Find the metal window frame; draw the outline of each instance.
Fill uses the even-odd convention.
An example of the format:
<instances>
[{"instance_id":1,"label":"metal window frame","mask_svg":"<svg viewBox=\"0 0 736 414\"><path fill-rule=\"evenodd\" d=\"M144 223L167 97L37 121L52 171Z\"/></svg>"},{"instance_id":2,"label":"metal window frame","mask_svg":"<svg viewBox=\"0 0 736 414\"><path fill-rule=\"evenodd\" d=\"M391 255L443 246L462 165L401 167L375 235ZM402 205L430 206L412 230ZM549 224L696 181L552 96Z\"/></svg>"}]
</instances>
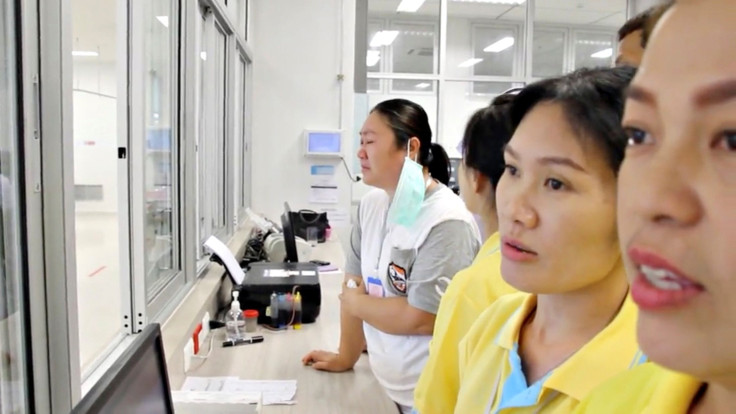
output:
<instances>
[{"instance_id":1,"label":"metal window frame","mask_svg":"<svg viewBox=\"0 0 736 414\"><path fill-rule=\"evenodd\" d=\"M42 2L23 0L21 10L23 28L22 41L23 88L25 181L32 184L25 187L27 250L38 253L36 259L28 261L28 291L29 303L33 384L32 404L36 412L67 413L81 396L81 382L77 312L76 261L74 249L67 246L75 246L74 225L72 115L71 17L70 4L62 0L50 0ZM39 64L42 55L44 64Z\"/></svg>"},{"instance_id":2,"label":"metal window frame","mask_svg":"<svg viewBox=\"0 0 736 414\"><path fill-rule=\"evenodd\" d=\"M130 47L129 51L130 105L130 145L129 149L130 187L130 208L131 266L133 270L131 279L133 296L132 332L137 333L150 322L163 320L174 308L178 298L182 298L185 284L185 269L183 249L185 245L181 236L181 209L184 204L182 165L184 155L181 149L181 101L183 85L180 81L182 65L182 18L185 6L177 0L168 0L173 9L169 21L172 36L171 53L171 63L172 67L169 92L172 96L170 118L173 159L172 168L172 205L177 204L172 210L172 239L174 270L164 277L156 281L153 290L146 282L146 259L144 242L145 220L145 115L146 101L145 78L146 56L144 56L146 26L145 5L141 2L130 2Z\"/></svg>"},{"instance_id":3,"label":"metal window frame","mask_svg":"<svg viewBox=\"0 0 736 414\"><path fill-rule=\"evenodd\" d=\"M238 224L241 211L244 217L245 209L237 205L241 202L236 196L236 191L231 191L236 182L235 176L238 172L238 164L235 159L239 154L234 149L249 145L251 123L249 118L242 120L247 136L246 142L241 141L242 137L236 137L233 117L239 116L240 110L235 107L235 95L232 85L239 86L235 80L237 59L245 59L247 73L243 80L243 86L250 84L253 53L246 39L247 33L242 33L239 29L239 15L232 20L225 6L216 0L198 0L196 18L201 19L190 26L197 36L203 27L196 24L210 25L225 37L225 54L224 83L222 95L217 98L224 101L223 119L224 137L221 150L210 156L211 150L205 147L195 148L198 165L196 175L196 206L203 202L207 206L208 197L224 204L225 219L223 227L201 225L201 219L212 220L213 216L210 211L200 209L196 216L196 266L198 275L205 267L205 253L201 245L210 235L226 240L233 234ZM202 186L202 182L208 182L207 178L208 165L224 165L225 176L223 194L213 194ZM252 92L246 88L242 102L249 102L246 107L249 115ZM191 105L197 109L203 102L203 96L198 96L195 92L195 101ZM199 70L196 74L197 89L201 88L201 79L206 75ZM195 47L197 59L204 40L200 39ZM197 128L195 134L200 134L201 128ZM250 13L246 10L246 20ZM250 3L245 2L247 9ZM249 26L246 21L246 32ZM200 63L195 64L200 67Z\"/></svg>"}]
</instances>

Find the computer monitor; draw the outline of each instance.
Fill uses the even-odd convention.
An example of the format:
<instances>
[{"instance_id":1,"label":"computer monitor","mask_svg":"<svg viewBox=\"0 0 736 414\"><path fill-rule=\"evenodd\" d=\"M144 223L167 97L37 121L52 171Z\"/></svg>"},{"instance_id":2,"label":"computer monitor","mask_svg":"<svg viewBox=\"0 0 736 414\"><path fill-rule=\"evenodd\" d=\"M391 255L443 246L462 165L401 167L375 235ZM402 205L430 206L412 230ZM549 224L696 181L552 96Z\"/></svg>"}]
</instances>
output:
<instances>
[{"instance_id":1,"label":"computer monitor","mask_svg":"<svg viewBox=\"0 0 736 414\"><path fill-rule=\"evenodd\" d=\"M295 232L291 220L290 214L291 210L287 202L284 203L285 210L281 217L285 251L286 253L285 262L290 263L298 263L298 254L296 244Z\"/></svg>"},{"instance_id":2,"label":"computer monitor","mask_svg":"<svg viewBox=\"0 0 736 414\"><path fill-rule=\"evenodd\" d=\"M137 334L132 344L99 380L72 411L71 414L123 414L174 413L170 386L160 328L159 324L150 324L141 333Z\"/></svg>"}]
</instances>

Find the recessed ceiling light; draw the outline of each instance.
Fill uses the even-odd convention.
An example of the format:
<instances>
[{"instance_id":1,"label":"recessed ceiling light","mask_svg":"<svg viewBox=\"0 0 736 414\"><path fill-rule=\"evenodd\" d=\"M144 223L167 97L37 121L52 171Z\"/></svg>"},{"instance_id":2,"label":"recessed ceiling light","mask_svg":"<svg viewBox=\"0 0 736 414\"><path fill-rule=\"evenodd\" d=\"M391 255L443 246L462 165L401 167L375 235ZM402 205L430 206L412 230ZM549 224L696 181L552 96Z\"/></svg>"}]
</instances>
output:
<instances>
[{"instance_id":1,"label":"recessed ceiling light","mask_svg":"<svg viewBox=\"0 0 736 414\"><path fill-rule=\"evenodd\" d=\"M498 53L509 48L514 45L515 42L514 38L509 36L510 37L505 37L497 41L483 49L486 52Z\"/></svg>"},{"instance_id":2,"label":"recessed ceiling light","mask_svg":"<svg viewBox=\"0 0 736 414\"><path fill-rule=\"evenodd\" d=\"M156 16L156 19L164 26L168 28L169 26L169 17L167 16Z\"/></svg>"},{"instance_id":3,"label":"recessed ceiling light","mask_svg":"<svg viewBox=\"0 0 736 414\"><path fill-rule=\"evenodd\" d=\"M397 8L396 12L410 12L412 13L417 11L421 7L425 0L402 0Z\"/></svg>"},{"instance_id":4,"label":"recessed ceiling light","mask_svg":"<svg viewBox=\"0 0 736 414\"><path fill-rule=\"evenodd\" d=\"M590 55L593 58L605 59L611 57L613 53L613 49L611 48L607 48L594 53Z\"/></svg>"},{"instance_id":5,"label":"recessed ceiling light","mask_svg":"<svg viewBox=\"0 0 736 414\"><path fill-rule=\"evenodd\" d=\"M470 67L482 61L484 59L476 58L471 58L459 64L458 67L464 68L466 67Z\"/></svg>"},{"instance_id":6,"label":"recessed ceiling light","mask_svg":"<svg viewBox=\"0 0 736 414\"><path fill-rule=\"evenodd\" d=\"M416 88L423 89L427 88L432 85L429 84L431 83L423 82L415 85Z\"/></svg>"},{"instance_id":7,"label":"recessed ceiling light","mask_svg":"<svg viewBox=\"0 0 736 414\"><path fill-rule=\"evenodd\" d=\"M201 60L206 61L207 59L207 53L206 51L202 51L201 50L200 55Z\"/></svg>"},{"instance_id":8,"label":"recessed ceiling light","mask_svg":"<svg viewBox=\"0 0 736 414\"><path fill-rule=\"evenodd\" d=\"M379 62L380 58L380 51L376 50L369 50L367 51L366 62L366 66L370 67L374 66Z\"/></svg>"},{"instance_id":9,"label":"recessed ceiling light","mask_svg":"<svg viewBox=\"0 0 736 414\"><path fill-rule=\"evenodd\" d=\"M99 56L99 53L95 51L72 51L72 55L74 56L83 57L95 57Z\"/></svg>"},{"instance_id":10,"label":"recessed ceiling light","mask_svg":"<svg viewBox=\"0 0 736 414\"><path fill-rule=\"evenodd\" d=\"M384 30L376 33L373 37L370 42L370 47L377 48L377 47L386 46L390 45L395 39L398 36L399 32L398 30Z\"/></svg>"}]
</instances>

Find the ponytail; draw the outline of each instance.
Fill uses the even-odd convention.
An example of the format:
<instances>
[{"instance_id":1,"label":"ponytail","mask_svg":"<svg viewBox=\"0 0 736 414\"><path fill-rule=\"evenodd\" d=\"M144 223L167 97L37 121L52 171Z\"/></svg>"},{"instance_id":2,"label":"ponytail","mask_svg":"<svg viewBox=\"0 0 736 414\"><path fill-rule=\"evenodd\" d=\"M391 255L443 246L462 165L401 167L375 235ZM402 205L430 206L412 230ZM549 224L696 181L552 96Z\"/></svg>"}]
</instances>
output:
<instances>
[{"instance_id":1,"label":"ponytail","mask_svg":"<svg viewBox=\"0 0 736 414\"><path fill-rule=\"evenodd\" d=\"M432 178L437 180L444 185L448 185L450 178L450 160L448 155L442 146L437 143L432 143L430 149L430 154L427 167Z\"/></svg>"}]
</instances>

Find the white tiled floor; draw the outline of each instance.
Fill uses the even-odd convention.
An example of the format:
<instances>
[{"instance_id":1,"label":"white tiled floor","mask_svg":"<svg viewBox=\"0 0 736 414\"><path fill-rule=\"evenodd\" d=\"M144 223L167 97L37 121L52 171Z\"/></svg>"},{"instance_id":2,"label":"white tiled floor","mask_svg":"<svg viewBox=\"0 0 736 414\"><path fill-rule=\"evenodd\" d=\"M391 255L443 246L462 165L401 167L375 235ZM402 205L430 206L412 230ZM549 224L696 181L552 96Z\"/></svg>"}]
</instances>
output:
<instances>
[{"instance_id":1,"label":"white tiled floor","mask_svg":"<svg viewBox=\"0 0 736 414\"><path fill-rule=\"evenodd\" d=\"M122 330L121 291L121 282L119 272L119 232L116 213L77 213L76 218L77 297L80 345L80 359L83 371L111 342Z\"/></svg>"}]
</instances>

